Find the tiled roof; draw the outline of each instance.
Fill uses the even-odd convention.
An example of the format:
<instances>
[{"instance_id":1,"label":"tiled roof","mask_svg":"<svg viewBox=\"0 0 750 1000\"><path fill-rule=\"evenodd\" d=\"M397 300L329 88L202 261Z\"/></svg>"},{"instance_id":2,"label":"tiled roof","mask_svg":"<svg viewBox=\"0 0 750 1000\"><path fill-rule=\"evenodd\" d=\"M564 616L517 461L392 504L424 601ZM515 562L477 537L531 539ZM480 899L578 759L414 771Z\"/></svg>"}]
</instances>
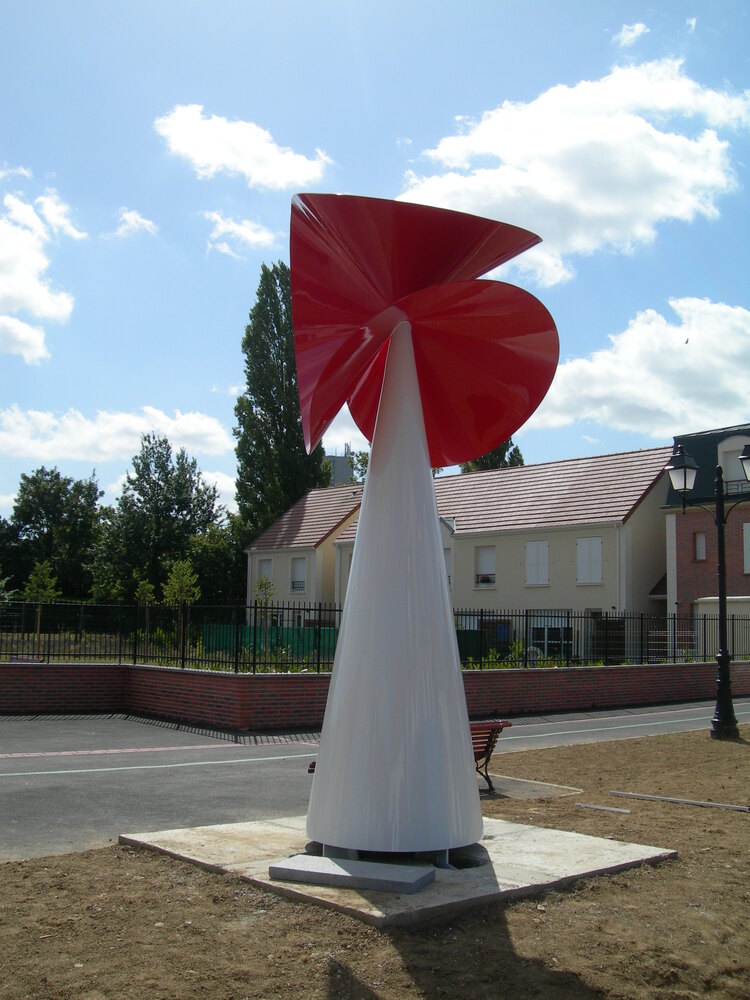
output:
<instances>
[{"instance_id":1,"label":"tiled roof","mask_svg":"<svg viewBox=\"0 0 750 1000\"><path fill-rule=\"evenodd\" d=\"M437 506L440 516L455 518L455 534L527 530L556 526L625 521L658 478L672 453L671 446L652 449L442 477L435 480ZM356 521L340 535L337 542L354 541Z\"/></svg>"},{"instance_id":2,"label":"tiled roof","mask_svg":"<svg viewBox=\"0 0 750 1000\"><path fill-rule=\"evenodd\" d=\"M258 550L296 548L314 548L321 544L352 512L358 509L362 496L362 485L350 485L311 490L264 532L248 546L248 550Z\"/></svg>"}]
</instances>

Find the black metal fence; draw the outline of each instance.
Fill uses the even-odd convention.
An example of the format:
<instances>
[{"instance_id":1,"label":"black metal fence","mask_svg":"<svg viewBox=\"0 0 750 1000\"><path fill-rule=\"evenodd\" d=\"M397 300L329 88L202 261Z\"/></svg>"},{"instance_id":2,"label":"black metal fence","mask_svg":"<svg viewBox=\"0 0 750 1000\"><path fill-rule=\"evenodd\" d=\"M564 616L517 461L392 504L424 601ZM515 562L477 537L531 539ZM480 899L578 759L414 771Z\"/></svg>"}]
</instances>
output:
<instances>
[{"instance_id":1,"label":"black metal fence","mask_svg":"<svg viewBox=\"0 0 750 1000\"><path fill-rule=\"evenodd\" d=\"M186 605L180 606L150 605L38 604L23 602L0 603L0 661L140 663L239 672L318 672L331 670L341 619L341 607L323 604ZM701 661L712 660L718 649L718 617L619 615L534 610L508 611L467 609L454 611L459 652L464 669L488 669ZM729 617L729 653L736 659L750 658L750 616Z\"/></svg>"}]
</instances>

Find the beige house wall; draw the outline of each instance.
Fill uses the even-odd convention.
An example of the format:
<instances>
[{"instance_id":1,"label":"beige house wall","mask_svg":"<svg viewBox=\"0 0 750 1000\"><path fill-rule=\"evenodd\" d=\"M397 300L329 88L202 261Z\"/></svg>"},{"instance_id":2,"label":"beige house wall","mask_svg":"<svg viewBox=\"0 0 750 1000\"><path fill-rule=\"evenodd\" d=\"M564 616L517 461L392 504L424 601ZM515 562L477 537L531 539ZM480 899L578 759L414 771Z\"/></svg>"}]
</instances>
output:
<instances>
[{"instance_id":1,"label":"beige house wall","mask_svg":"<svg viewBox=\"0 0 750 1000\"><path fill-rule=\"evenodd\" d=\"M440 521L442 548L448 551L451 602L455 609L523 609L649 613L661 613L664 604L649 598L648 594L664 573L666 554L663 514L660 510L661 490L657 487L650 492L626 524L581 525L520 532L487 533L468 536L453 534L449 518ZM280 600L296 599L341 604L345 599L354 542L336 544L336 539L354 518L354 513L341 528L316 549L252 553L251 563L256 567L258 558L273 557L274 579ZM602 579L600 583L577 583L577 539L599 537L602 541ZM548 541L549 583L526 585L526 542ZM475 584L475 552L480 545L495 548L495 584ZM315 567L314 584L308 568L308 586L305 593L291 592L291 554L308 554L308 564Z\"/></svg>"},{"instance_id":2,"label":"beige house wall","mask_svg":"<svg viewBox=\"0 0 750 1000\"><path fill-rule=\"evenodd\" d=\"M259 577L258 564L263 559L272 559L272 581L277 591L277 600L284 602L296 600L305 603L332 603L339 600L336 596L338 568L337 553L335 541L353 521L357 512L353 511L318 547L265 550L254 550L248 553L247 587L248 603L252 603L254 588ZM291 559L303 556L306 560L305 591L291 591Z\"/></svg>"},{"instance_id":3,"label":"beige house wall","mask_svg":"<svg viewBox=\"0 0 750 1000\"><path fill-rule=\"evenodd\" d=\"M611 525L548 529L526 532L478 535L454 537L454 584L452 596L454 607L471 609L488 608L508 609L525 608L582 611L589 609L610 610L618 601L618 540L616 527ZM595 536L602 538L602 583L580 584L576 583L577 551L576 543L578 538ZM526 542L548 541L549 580L547 584L526 585ZM475 579L475 553L478 546L495 546L495 584L476 584Z\"/></svg>"},{"instance_id":4,"label":"beige house wall","mask_svg":"<svg viewBox=\"0 0 750 1000\"><path fill-rule=\"evenodd\" d=\"M665 612L665 601L649 598L649 593L664 575L667 569L667 540L664 523L664 514L660 508L666 497L666 477L662 477L644 498L622 529L624 551L622 558L629 568L625 610L634 613L661 614Z\"/></svg>"},{"instance_id":5,"label":"beige house wall","mask_svg":"<svg viewBox=\"0 0 750 1000\"><path fill-rule=\"evenodd\" d=\"M259 566L263 560L270 559L272 568L270 578L276 590L275 600L280 602L297 601L309 603L323 599L318 596L322 583L321 561L314 549L310 549L260 550L248 553L248 604L253 602L256 584L260 578ZM292 559L305 557L305 590L292 590Z\"/></svg>"}]
</instances>

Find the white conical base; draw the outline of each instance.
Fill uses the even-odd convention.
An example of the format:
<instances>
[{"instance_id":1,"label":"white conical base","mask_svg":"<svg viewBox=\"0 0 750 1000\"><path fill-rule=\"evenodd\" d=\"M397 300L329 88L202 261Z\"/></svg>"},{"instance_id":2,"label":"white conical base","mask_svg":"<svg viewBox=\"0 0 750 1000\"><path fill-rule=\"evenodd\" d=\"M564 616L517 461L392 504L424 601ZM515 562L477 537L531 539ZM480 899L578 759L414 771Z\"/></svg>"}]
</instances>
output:
<instances>
[{"instance_id":1,"label":"white conical base","mask_svg":"<svg viewBox=\"0 0 750 1000\"><path fill-rule=\"evenodd\" d=\"M361 510L350 576L307 819L307 835L320 843L341 848L382 852L441 851L473 843L482 837L482 821L464 692L409 325L403 321L392 335Z\"/></svg>"}]
</instances>

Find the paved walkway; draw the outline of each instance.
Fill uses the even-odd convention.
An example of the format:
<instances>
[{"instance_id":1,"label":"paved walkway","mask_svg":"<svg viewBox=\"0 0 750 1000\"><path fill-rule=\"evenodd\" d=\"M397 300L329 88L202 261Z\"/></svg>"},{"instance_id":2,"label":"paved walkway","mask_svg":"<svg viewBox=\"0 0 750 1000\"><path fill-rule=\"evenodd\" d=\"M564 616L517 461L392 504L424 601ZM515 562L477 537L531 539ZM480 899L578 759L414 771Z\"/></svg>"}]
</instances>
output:
<instances>
[{"instance_id":1,"label":"paved walkway","mask_svg":"<svg viewBox=\"0 0 750 1000\"><path fill-rule=\"evenodd\" d=\"M157 830L263 820L306 813L311 780L306 767L317 751L317 732L272 735L228 734L199 727L178 727L173 724L118 715L55 715L51 716L0 716L0 860L64 853L112 844L124 830ZM714 703L703 702L684 705L519 718L498 742L497 753L531 748L709 728ZM750 721L750 699L735 699L735 711L741 723Z\"/></svg>"}]
</instances>

